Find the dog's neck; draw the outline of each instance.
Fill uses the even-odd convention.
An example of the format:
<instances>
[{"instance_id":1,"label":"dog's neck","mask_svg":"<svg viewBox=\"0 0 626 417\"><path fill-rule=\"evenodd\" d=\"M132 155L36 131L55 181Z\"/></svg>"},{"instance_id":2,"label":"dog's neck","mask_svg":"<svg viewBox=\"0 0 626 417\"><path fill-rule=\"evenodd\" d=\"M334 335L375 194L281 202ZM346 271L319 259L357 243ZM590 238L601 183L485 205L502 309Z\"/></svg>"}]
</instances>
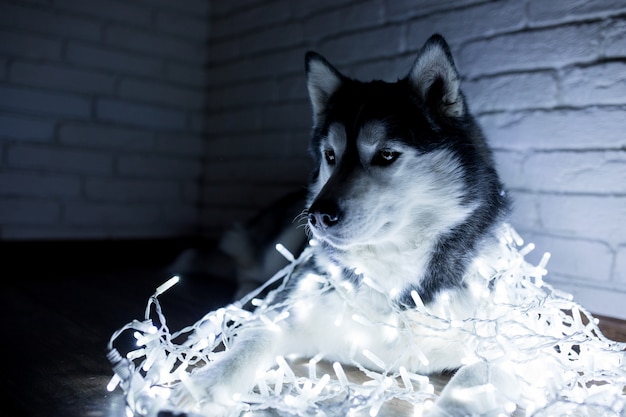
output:
<instances>
[{"instance_id":1,"label":"dog's neck","mask_svg":"<svg viewBox=\"0 0 626 417\"><path fill-rule=\"evenodd\" d=\"M410 306L413 302L407 296L415 289L421 297L421 289L425 279L441 266L444 261L438 259L436 253L436 239L429 239L407 248L389 244L355 246L347 250L341 250L322 244L317 249L316 259L321 270L328 270L331 264L334 271L341 271L340 279L347 280L360 287L369 287L382 294L388 299L395 300L402 305ZM424 303L436 302L440 295L449 291L464 293L468 282L479 276L478 265L493 263L503 255L502 242L498 241L499 227L507 227L503 224L476 241L473 247L473 258L479 262L469 262L463 270L453 270L437 271L438 273L455 274L453 280L457 285L443 285L423 299ZM486 285L484 278L478 278L478 285ZM450 279L446 276L435 275L438 280Z\"/></svg>"},{"instance_id":2,"label":"dog's neck","mask_svg":"<svg viewBox=\"0 0 626 417\"><path fill-rule=\"evenodd\" d=\"M394 298L409 286L419 284L420 280L424 275L431 260L433 246L433 242L421 242L408 247L401 248L393 244L383 244L355 246L347 250L339 250L326 246L320 247L320 251L324 252L323 257L341 268L344 272L345 278L351 280L357 280L361 283L372 286Z\"/></svg>"}]
</instances>

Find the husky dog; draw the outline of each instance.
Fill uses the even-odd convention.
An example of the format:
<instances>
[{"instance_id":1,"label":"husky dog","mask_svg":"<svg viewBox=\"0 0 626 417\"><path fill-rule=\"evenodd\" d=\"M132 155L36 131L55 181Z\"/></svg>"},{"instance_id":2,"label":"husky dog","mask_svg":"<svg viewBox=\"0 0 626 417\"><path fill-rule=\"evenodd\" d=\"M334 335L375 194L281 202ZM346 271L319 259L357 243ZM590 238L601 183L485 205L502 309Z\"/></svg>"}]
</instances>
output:
<instances>
[{"instance_id":1,"label":"husky dog","mask_svg":"<svg viewBox=\"0 0 626 417\"><path fill-rule=\"evenodd\" d=\"M313 113L311 152L315 163L305 211L309 232L316 244L308 249L312 255L294 271L284 296L297 301L288 318L279 322L280 332L260 324L243 331L223 356L191 376L212 404L227 406L234 393L252 390L257 373L272 366L277 355L297 354L311 357L322 351L327 359L350 364L356 362L380 370L379 358L390 370L402 367L420 374L460 369L448 385L472 387L488 377L498 380L497 372L482 365L467 365L467 334L450 329L447 335L434 332L425 315L423 328L412 326L410 332L392 331L402 327L406 317L424 309L430 314L461 320L475 313L478 301L472 287L479 259L488 259L497 244L495 232L505 224L509 202L495 168L493 158L478 124L470 114L451 53L444 38L435 34L424 44L407 76L392 83L380 81L362 82L344 76L317 52L307 52L305 62L307 82ZM444 392L431 411L432 415L454 415L477 414L476 410L455 400ZM317 291L326 281L333 282L333 291ZM368 319L369 325L350 319L357 314Z\"/></svg>"}]
</instances>

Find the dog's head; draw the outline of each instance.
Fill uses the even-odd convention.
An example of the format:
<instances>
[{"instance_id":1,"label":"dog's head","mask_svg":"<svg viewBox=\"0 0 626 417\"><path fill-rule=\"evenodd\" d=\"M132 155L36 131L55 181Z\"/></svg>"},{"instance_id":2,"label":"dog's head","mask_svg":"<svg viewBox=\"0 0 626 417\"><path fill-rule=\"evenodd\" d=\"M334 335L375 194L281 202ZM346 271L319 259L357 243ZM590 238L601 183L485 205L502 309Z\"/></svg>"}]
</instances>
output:
<instances>
[{"instance_id":1,"label":"dog's head","mask_svg":"<svg viewBox=\"0 0 626 417\"><path fill-rule=\"evenodd\" d=\"M460 81L448 45L440 35L433 35L424 45L407 76L393 83L379 81L363 82L345 77L319 54L310 51L306 56L307 84L313 110L314 125L311 149L316 165L310 186L308 223L314 237L338 249L346 250L356 246L390 244L399 247L418 244L425 239L433 239L467 219L482 203L491 188L497 189L499 185L491 157L481 132L469 113L460 86Z\"/></svg>"}]
</instances>

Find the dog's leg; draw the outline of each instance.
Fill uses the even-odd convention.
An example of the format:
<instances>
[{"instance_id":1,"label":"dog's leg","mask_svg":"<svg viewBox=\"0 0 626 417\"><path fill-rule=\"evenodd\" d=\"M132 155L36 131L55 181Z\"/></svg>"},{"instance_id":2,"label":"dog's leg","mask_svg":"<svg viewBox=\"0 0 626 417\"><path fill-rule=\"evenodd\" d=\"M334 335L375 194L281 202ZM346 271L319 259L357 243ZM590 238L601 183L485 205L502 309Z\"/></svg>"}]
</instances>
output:
<instances>
[{"instance_id":1,"label":"dog's leg","mask_svg":"<svg viewBox=\"0 0 626 417\"><path fill-rule=\"evenodd\" d=\"M515 375L505 369L505 366L498 364L489 364L482 361L460 368L444 388L438 400L426 415L430 417L470 416L483 417L510 415L515 409L515 405L521 394L520 386Z\"/></svg>"},{"instance_id":2,"label":"dog's leg","mask_svg":"<svg viewBox=\"0 0 626 417\"><path fill-rule=\"evenodd\" d=\"M258 373L268 369L273 363L280 336L280 331L260 327L244 329L237 337L233 346L215 361L208 364L192 373L188 380L182 380L172 396L172 403L190 411L202 411L216 417L230 416L236 408L233 398L237 394L244 394L250 391L254 386Z\"/></svg>"}]
</instances>

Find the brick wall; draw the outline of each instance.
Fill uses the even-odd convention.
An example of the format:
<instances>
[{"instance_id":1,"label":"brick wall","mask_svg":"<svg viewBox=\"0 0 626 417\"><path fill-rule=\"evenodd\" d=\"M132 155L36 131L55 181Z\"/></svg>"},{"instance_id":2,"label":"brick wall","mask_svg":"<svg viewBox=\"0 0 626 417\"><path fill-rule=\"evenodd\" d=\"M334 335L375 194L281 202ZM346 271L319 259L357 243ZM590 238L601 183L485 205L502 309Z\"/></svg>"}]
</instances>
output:
<instances>
[{"instance_id":1,"label":"brick wall","mask_svg":"<svg viewBox=\"0 0 626 417\"><path fill-rule=\"evenodd\" d=\"M535 261L545 250L553 253L549 266L551 282L575 294L576 298L595 312L626 318L626 169L626 5L622 2L586 2L530 0L479 1L475 0L304 1L280 0L269 1L233 0L212 3L208 90L208 163L201 191L203 206L200 219L205 233L216 234L232 221L245 219L277 196L304 183L310 166L306 150L311 120L304 82L303 55L308 48L321 52L344 73L366 79L379 78L391 81L406 74L419 47L435 31L442 33L450 43L465 82L464 87L471 109L476 113L494 147L500 171L517 203L512 221L522 235L538 247L529 257Z\"/></svg>"},{"instance_id":2,"label":"brick wall","mask_svg":"<svg viewBox=\"0 0 626 417\"><path fill-rule=\"evenodd\" d=\"M13 1L1 0L0 5L0 240L138 238L189 235L197 232L198 206L198 184L203 166L206 74L209 2L202 0L51 0Z\"/></svg>"}]
</instances>

